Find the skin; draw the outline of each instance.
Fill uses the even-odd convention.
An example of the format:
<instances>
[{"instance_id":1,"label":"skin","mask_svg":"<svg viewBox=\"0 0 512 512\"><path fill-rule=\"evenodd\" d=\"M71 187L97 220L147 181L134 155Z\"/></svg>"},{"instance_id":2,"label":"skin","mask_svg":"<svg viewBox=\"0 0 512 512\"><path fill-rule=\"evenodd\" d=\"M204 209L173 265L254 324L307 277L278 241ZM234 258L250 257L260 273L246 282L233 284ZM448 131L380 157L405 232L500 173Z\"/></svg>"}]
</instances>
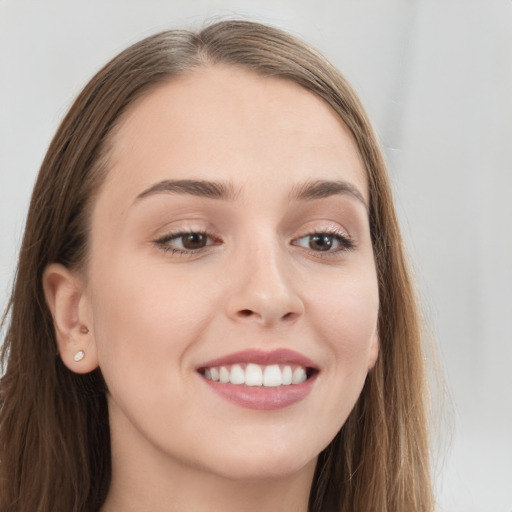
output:
<instances>
[{"instance_id":1,"label":"skin","mask_svg":"<svg viewBox=\"0 0 512 512\"><path fill-rule=\"evenodd\" d=\"M86 271L78 275L57 264L48 266L44 278L45 293L54 317L61 358L72 371L86 373L99 365L107 383L113 454L113 480L103 512L129 511L306 510L317 456L329 443L346 420L378 355L378 288L367 214L368 190L364 167L351 133L327 104L298 85L281 79L260 77L245 70L217 66L198 69L157 88L131 108L114 136L110 171L95 201L91 221L90 257ZM213 392L196 370L199 364L243 349L290 348L312 359L319 371L310 394L296 404L272 411L251 410L233 403ZM160 191L137 197L162 180L209 180L229 185L233 197L218 199ZM313 180L345 181L357 194L344 192L317 199L289 199L298 188ZM193 253L172 252L183 248L183 239L175 236L182 232L206 232L206 245ZM333 248L323 252L312 242L314 233L328 233ZM346 249L338 237L350 238L354 247ZM82 348L85 358L76 363L72 356Z\"/></svg>"}]
</instances>

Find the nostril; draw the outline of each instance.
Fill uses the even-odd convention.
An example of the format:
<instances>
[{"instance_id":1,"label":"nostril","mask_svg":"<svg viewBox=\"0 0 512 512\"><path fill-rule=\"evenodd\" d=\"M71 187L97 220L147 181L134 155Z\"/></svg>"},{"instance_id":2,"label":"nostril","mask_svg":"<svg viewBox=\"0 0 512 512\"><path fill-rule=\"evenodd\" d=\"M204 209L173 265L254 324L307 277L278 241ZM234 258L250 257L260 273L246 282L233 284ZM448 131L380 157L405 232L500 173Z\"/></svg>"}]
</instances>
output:
<instances>
[{"instance_id":1,"label":"nostril","mask_svg":"<svg viewBox=\"0 0 512 512\"><path fill-rule=\"evenodd\" d=\"M255 311L248 309L238 310L238 315L245 318L250 317L256 314ZM296 316L297 315L293 312L287 312L282 318L282 320L293 320Z\"/></svg>"}]
</instances>

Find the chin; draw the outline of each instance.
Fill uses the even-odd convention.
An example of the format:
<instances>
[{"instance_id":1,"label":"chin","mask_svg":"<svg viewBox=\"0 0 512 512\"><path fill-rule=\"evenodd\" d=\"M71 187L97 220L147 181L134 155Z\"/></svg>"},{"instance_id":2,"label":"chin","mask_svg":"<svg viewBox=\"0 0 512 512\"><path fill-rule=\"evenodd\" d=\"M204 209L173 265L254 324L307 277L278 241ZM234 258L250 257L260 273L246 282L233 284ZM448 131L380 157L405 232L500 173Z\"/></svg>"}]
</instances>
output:
<instances>
[{"instance_id":1,"label":"chin","mask_svg":"<svg viewBox=\"0 0 512 512\"><path fill-rule=\"evenodd\" d=\"M233 480L259 481L269 479L274 479L287 478L306 470L314 471L318 455L315 453L308 455L305 454L304 449L284 447L272 447L269 446L264 449L248 450L239 449L230 454L225 454L221 464L217 464L213 470L218 475Z\"/></svg>"}]
</instances>

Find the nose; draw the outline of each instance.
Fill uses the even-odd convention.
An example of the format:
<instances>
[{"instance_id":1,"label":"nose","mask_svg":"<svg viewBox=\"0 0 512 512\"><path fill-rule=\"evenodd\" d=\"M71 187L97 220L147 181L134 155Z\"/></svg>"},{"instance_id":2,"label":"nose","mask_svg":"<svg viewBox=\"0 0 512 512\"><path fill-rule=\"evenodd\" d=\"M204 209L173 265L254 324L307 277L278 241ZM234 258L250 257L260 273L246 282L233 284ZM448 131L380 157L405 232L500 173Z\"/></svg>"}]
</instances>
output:
<instances>
[{"instance_id":1,"label":"nose","mask_svg":"<svg viewBox=\"0 0 512 512\"><path fill-rule=\"evenodd\" d=\"M282 323L290 324L295 322L304 314L304 304L299 293L290 268L290 262L286 261L286 257L276 244L269 243L266 248L261 245L250 251L245 251L233 266L229 281L230 282L227 309L228 317L238 322L250 323L263 326L270 326Z\"/></svg>"}]
</instances>

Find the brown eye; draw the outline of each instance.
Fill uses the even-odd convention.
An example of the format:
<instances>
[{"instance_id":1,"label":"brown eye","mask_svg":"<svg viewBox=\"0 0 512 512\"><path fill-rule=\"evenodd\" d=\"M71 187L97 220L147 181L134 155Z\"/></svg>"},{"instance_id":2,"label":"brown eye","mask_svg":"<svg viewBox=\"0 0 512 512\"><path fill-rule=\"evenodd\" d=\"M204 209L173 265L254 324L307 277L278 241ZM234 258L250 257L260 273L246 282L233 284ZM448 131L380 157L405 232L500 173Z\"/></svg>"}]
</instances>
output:
<instances>
[{"instance_id":1,"label":"brown eye","mask_svg":"<svg viewBox=\"0 0 512 512\"><path fill-rule=\"evenodd\" d=\"M207 245L208 237L201 233L190 233L181 235L181 240L183 248L189 250L195 250L203 248Z\"/></svg>"},{"instance_id":2,"label":"brown eye","mask_svg":"<svg viewBox=\"0 0 512 512\"><path fill-rule=\"evenodd\" d=\"M324 234L316 234L309 237L309 248L315 251L327 251L331 249L333 245L334 239L334 235Z\"/></svg>"},{"instance_id":3,"label":"brown eye","mask_svg":"<svg viewBox=\"0 0 512 512\"><path fill-rule=\"evenodd\" d=\"M212 245L218 245L219 241L214 239L206 233L198 232L180 232L182 233L169 234L162 238L155 241L158 247L165 252L170 252L174 254L180 254L184 255L193 254L207 248Z\"/></svg>"},{"instance_id":4,"label":"brown eye","mask_svg":"<svg viewBox=\"0 0 512 512\"><path fill-rule=\"evenodd\" d=\"M312 233L294 240L293 245L299 246L314 252L336 253L354 248L354 244L346 234L342 233L316 232L318 233Z\"/></svg>"}]
</instances>

